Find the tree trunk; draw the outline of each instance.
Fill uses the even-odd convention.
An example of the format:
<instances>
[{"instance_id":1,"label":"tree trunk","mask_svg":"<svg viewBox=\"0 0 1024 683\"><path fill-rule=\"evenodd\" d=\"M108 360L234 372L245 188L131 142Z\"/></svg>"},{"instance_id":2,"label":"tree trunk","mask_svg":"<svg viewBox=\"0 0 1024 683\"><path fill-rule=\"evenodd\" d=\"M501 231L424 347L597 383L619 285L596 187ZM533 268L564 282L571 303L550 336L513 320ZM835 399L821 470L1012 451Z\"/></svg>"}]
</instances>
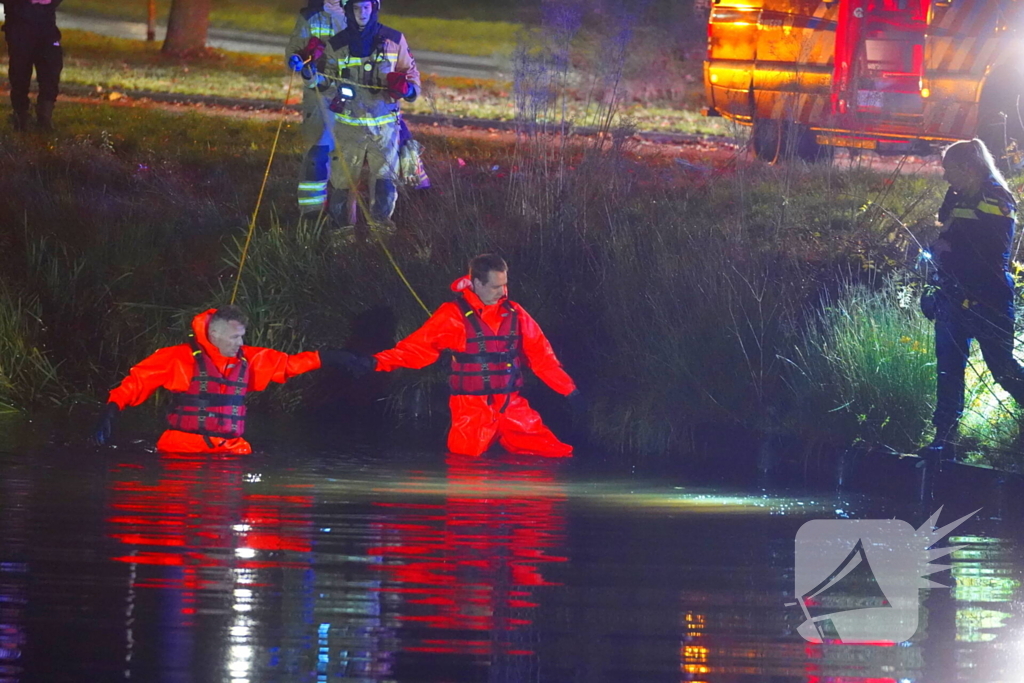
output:
<instances>
[{"instance_id":1,"label":"tree trunk","mask_svg":"<svg viewBox=\"0 0 1024 683\"><path fill-rule=\"evenodd\" d=\"M206 43L211 5L211 0L172 0L168 22L167 35L161 50L166 54L192 54L201 53L205 48Z\"/></svg>"}]
</instances>

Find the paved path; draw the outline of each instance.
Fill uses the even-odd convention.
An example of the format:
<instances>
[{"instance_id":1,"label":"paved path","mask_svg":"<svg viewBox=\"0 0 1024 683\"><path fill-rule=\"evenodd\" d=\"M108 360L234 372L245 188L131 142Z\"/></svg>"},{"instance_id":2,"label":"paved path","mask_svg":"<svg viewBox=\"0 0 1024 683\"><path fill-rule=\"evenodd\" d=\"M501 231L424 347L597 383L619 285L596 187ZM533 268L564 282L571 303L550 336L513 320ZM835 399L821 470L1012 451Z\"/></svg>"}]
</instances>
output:
<instances>
[{"instance_id":1,"label":"paved path","mask_svg":"<svg viewBox=\"0 0 1024 683\"><path fill-rule=\"evenodd\" d=\"M413 46L417 63L421 71L437 75L495 79L504 77L497 59L488 57L479 57L418 50ZM257 33L211 27L208 34L207 46L230 51L263 54L282 55L288 39L288 35L280 35ZM58 25L62 28L82 30L108 36L144 40L146 36L146 23L122 21L112 19L58 12ZM162 41L166 32L166 25L157 25L157 40ZM4 14L0 8L0 17Z\"/></svg>"}]
</instances>

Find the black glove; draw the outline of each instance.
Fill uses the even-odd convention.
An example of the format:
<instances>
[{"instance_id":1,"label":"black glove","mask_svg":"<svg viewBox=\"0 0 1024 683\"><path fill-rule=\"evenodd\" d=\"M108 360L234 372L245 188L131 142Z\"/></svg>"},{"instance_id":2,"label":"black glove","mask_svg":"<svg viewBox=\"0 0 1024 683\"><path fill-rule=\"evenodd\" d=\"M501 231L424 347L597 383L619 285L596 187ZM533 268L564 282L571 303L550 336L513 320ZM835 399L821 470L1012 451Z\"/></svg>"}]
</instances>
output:
<instances>
[{"instance_id":1,"label":"black glove","mask_svg":"<svg viewBox=\"0 0 1024 683\"><path fill-rule=\"evenodd\" d=\"M102 412L92 433L92 441L98 445L106 445L110 440L112 435L114 419L121 410L116 404L111 402L106 405Z\"/></svg>"},{"instance_id":2,"label":"black glove","mask_svg":"<svg viewBox=\"0 0 1024 683\"><path fill-rule=\"evenodd\" d=\"M341 349L323 349L319 353L322 366L328 365L346 370L352 374L357 379L376 369L376 362L373 357L357 354Z\"/></svg>"},{"instance_id":3,"label":"black glove","mask_svg":"<svg viewBox=\"0 0 1024 683\"><path fill-rule=\"evenodd\" d=\"M580 389L576 389L566 396L573 414L574 422L580 421L586 416L587 410L587 400L579 390Z\"/></svg>"},{"instance_id":4,"label":"black glove","mask_svg":"<svg viewBox=\"0 0 1024 683\"><path fill-rule=\"evenodd\" d=\"M360 378L376 369L377 363L375 358L371 356L357 355L353 355L352 360L347 363L346 367L356 379Z\"/></svg>"},{"instance_id":5,"label":"black glove","mask_svg":"<svg viewBox=\"0 0 1024 683\"><path fill-rule=\"evenodd\" d=\"M347 369L349 363L355 358L355 354L343 349L328 348L320 350L319 354L322 366L330 366L342 369Z\"/></svg>"}]
</instances>

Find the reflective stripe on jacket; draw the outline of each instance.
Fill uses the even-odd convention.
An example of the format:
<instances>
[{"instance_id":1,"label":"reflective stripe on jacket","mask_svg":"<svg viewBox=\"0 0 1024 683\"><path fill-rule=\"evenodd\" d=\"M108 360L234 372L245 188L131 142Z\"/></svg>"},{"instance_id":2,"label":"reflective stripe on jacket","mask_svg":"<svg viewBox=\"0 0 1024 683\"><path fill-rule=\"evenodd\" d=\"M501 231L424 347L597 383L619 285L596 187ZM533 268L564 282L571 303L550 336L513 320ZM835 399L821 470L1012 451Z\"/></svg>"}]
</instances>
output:
<instances>
[{"instance_id":1,"label":"reflective stripe on jacket","mask_svg":"<svg viewBox=\"0 0 1024 683\"><path fill-rule=\"evenodd\" d=\"M989 178L976 196L964 197L950 189L939 212L939 219L949 225L939 237L949 244L950 250L939 255L937 264L947 293L955 298L990 300L994 297L1003 298L1013 290L1008 271L1010 251L1015 227L1016 203L1012 195L994 179Z\"/></svg>"},{"instance_id":2,"label":"reflective stripe on jacket","mask_svg":"<svg viewBox=\"0 0 1024 683\"><path fill-rule=\"evenodd\" d=\"M378 126L397 121L399 102L389 94L386 88L386 74L393 72L403 72L418 92L421 86L420 75L403 33L381 25L376 46L369 56L362 58L351 56L348 45L339 35L327 43L325 72L329 79L343 79L354 91L354 97L347 102L344 111L335 113L335 120L343 125L364 126ZM337 90L338 81L330 80L332 87L327 91L332 97Z\"/></svg>"}]
</instances>

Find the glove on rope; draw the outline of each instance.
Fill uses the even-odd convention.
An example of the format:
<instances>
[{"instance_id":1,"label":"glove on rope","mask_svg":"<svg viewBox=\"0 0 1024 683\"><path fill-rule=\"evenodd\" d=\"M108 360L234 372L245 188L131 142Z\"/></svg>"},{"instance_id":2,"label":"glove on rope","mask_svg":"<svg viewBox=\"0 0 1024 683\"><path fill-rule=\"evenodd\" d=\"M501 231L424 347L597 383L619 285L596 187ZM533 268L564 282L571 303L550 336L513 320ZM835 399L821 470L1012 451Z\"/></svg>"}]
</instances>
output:
<instances>
[{"instance_id":1,"label":"glove on rope","mask_svg":"<svg viewBox=\"0 0 1024 683\"><path fill-rule=\"evenodd\" d=\"M309 80L313 80L317 74L316 62L323 56L326 46L324 42L315 36L311 36L306 46L296 53L291 55L288 60L288 66L294 71L301 74L304 79Z\"/></svg>"},{"instance_id":2,"label":"glove on rope","mask_svg":"<svg viewBox=\"0 0 1024 683\"><path fill-rule=\"evenodd\" d=\"M105 445L110 441L113 430L113 424L115 417L119 414L120 410L117 404L111 402L106 404L94 428L92 435L92 441L98 445Z\"/></svg>"}]
</instances>

